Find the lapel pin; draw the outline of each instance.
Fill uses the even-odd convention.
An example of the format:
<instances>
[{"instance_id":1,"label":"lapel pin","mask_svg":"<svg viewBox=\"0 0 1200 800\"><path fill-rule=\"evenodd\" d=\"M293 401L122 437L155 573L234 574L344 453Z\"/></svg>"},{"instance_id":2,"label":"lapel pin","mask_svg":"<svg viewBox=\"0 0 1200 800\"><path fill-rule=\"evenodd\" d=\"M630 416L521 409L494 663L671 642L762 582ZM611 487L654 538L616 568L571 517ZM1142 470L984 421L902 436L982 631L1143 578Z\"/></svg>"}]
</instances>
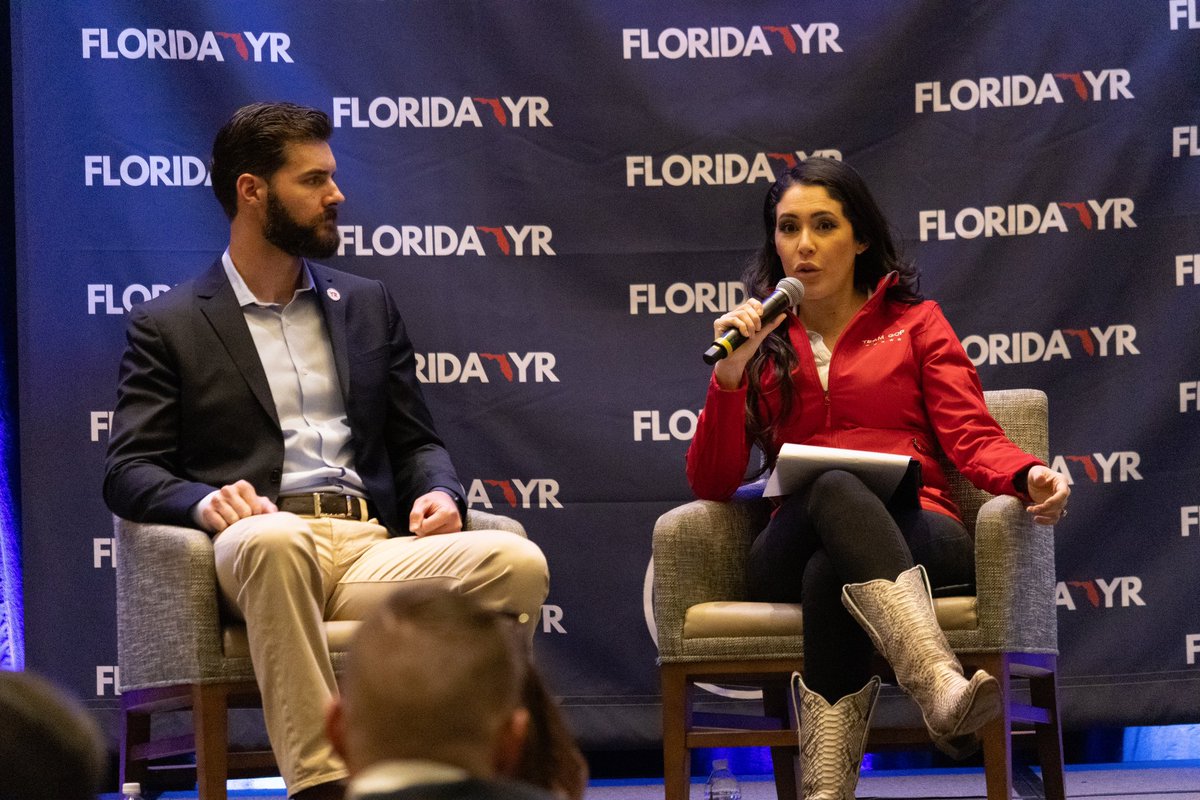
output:
<instances>
[{"instance_id":1,"label":"lapel pin","mask_svg":"<svg viewBox=\"0 0 1200 800\"><path fill-rule=\"evenodd\" d=\"M335 288L328 288L326 291L327 296L333 301L339 301L341 297L340 292Z\"/></svg>"}]
</instances>

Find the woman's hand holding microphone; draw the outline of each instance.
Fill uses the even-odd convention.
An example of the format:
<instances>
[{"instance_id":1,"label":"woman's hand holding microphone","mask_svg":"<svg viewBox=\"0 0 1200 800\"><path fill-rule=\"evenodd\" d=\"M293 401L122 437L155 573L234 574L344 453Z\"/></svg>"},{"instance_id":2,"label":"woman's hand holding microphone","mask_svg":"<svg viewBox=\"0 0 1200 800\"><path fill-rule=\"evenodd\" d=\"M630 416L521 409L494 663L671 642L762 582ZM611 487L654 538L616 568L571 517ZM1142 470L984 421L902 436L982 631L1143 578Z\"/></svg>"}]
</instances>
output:
<instances>
[{"instance_id":1,"label":"woman's hand holding microphone","mask_svg":"<svg viewBox=\"0 0 1200 800\"><path fill-rule=\"evenodd\" d=\"M736 329L747 340L730 354L715 364L714 373L719 385L725 389L733 389L740 385L746 366L765 338L781 324L786 317L786 313L779 313L774 319L763 321L763 303L753 297L714 321L714 339L718 339L729 330Z\"/></svg>"}]
</instances>

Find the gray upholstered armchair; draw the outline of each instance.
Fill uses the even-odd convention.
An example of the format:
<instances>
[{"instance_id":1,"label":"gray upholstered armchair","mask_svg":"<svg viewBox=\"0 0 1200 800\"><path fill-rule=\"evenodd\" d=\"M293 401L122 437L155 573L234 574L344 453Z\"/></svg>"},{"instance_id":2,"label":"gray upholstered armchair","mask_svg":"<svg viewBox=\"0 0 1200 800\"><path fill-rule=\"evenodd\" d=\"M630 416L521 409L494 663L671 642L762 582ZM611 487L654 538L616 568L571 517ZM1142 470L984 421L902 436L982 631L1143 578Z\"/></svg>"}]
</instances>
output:
<instances>
[{"instance_id":1,"label":"gray upholstered armchair","mask_svg":"<svg viewBox=\"0 0 1200 800\"><path fill-rule=\"evenodd\" d=\"M270 751L230 752L228 748L228 708L260 705L244 624L224 619L220 615L211 537L200 530L169 525L143 524L114 519L117 541L117 617L122 713L121 781L145 781L148 763L194 754L199 799L225 800L227 778L271 773L275 762ZM192 710L192 734L152 739L151 716L154 712ZM336 672L340 670L343 655L358 622L326 622L326 630ZM526 535L523 527L515 519L471 510L466 519L467 530L496 529Z\"/></svg>"},{"instance_id":2,"label":"gray upholstered armchair","mask_svg":"<svg viewBox=\"0 0 1200 800\"><path fill-rule=\"evenodd\" d=\"M771 745L779 800L797 797L794 764L797 740L786 694L786 677L802 665L802 619L799 605L747 602L744 566L752 537L765 526L770 510L764 501L735 499L727 503L695 501L664 514L655 525L653 544L654 600L663 693L663 740L666 799L686 800L691 748ZM1053 528L1035 524L1020 500L1009 496L991 497L970 484L946 462L952 493L976 542L977 596L935 599L938 620L967 670L986 668L1002 685L1005 712L982 730L988 800L1009 800L1012 792L1011 733L1015 722L1034 725L1047 798L1064 798L1061 735L1057 707L1056 670L1057 648ZM1048 450L1046 394L1035 390L986 391L988 408L1014 443L1045 460ZM697 682L762 685L764 715L749 723L723 714L704 725L693 708ZM873 729L872 745L929 741L919 721L913 730ZM1012 678L1029 678L1029 703L1017 703Z\"/></svg>"}]
</instances>

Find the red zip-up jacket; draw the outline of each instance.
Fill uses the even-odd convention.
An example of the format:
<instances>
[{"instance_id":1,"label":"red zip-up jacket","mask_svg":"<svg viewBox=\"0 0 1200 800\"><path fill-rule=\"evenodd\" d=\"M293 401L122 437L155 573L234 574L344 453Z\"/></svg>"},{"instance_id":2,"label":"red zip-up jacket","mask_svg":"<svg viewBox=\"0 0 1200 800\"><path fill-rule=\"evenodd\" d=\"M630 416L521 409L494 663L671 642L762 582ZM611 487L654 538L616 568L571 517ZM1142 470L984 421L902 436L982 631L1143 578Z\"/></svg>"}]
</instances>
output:
<instances>
[{"instance_id":1,"label":"red zip-up jacket","mask_svg":"<svg viewBox=\"0 0 1200 800\"><path fill-rule=\"evenodd\" d=\"M777 428L774 454L786 442L899 454L914 457L921 463L923 483L920 494L921 507L961 519L935 454L939 445L959 471L976 486L992 494L1019 494L1012 480L1017 473L1042 461L1013 445L986 408L978 375L938 305L930 300L913 306L886 299L886 291L897 279L895 273L884 277L871 297L848 324L832 349L827 391L822 388L804 325L791 312L786 331L800 361L791 378L797 389L792 410ZM700 499L728 500L743 480L753 445L745 431L746 377L737 389L723 390L713 377L687 458L687 478ZM764 373L758 404L760 418L777 419L780 405L777 375L769 364Z\"/></svg>"}]
</instances>

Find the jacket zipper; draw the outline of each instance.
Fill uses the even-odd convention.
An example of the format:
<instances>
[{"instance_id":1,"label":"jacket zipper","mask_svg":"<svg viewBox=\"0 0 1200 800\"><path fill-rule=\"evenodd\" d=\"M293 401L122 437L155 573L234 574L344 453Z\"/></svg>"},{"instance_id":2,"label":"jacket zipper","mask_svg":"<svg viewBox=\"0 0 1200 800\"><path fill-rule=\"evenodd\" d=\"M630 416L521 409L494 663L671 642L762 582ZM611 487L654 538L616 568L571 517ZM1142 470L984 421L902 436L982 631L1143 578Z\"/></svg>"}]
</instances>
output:
<instances>
[{"instance_id":1,"label":"jacket zipper","mask_svg":"<svg viewBox=\"0 0 1200 800\"><path fill-rule=\"evenodd\" d=\"M833 371L833 365L837 350L846 335L852 328L875 298L876 291L855 314L847 324L838 338L830 352L828 385L832 385ZM830 392L828 388L824 389L825 418L825 426L827 431L832 432L832 412L830 396Z\"/></svg>"},{"instance_id":2,"label":"jacket zipper","mask_svg":"<svg viewBox=\"0 0 1200 800\"><path fill-rule=\"evenodd\" d=\"M882 302L882 297L876 298L880 293L877 289L867 301L855 314L847 324L846 328L842 332L830 353L829 374L828 384L832 384L833 371L832 367L838 347L845 335L865 312L868 306L872 305L872 301L878 303ZM825 416L825 427L827 432L832 432L832 409L829 389L825 387L824 394ZM800 324L800 329L804 331L804 326Z\"/></svg>"}]
</instances>

